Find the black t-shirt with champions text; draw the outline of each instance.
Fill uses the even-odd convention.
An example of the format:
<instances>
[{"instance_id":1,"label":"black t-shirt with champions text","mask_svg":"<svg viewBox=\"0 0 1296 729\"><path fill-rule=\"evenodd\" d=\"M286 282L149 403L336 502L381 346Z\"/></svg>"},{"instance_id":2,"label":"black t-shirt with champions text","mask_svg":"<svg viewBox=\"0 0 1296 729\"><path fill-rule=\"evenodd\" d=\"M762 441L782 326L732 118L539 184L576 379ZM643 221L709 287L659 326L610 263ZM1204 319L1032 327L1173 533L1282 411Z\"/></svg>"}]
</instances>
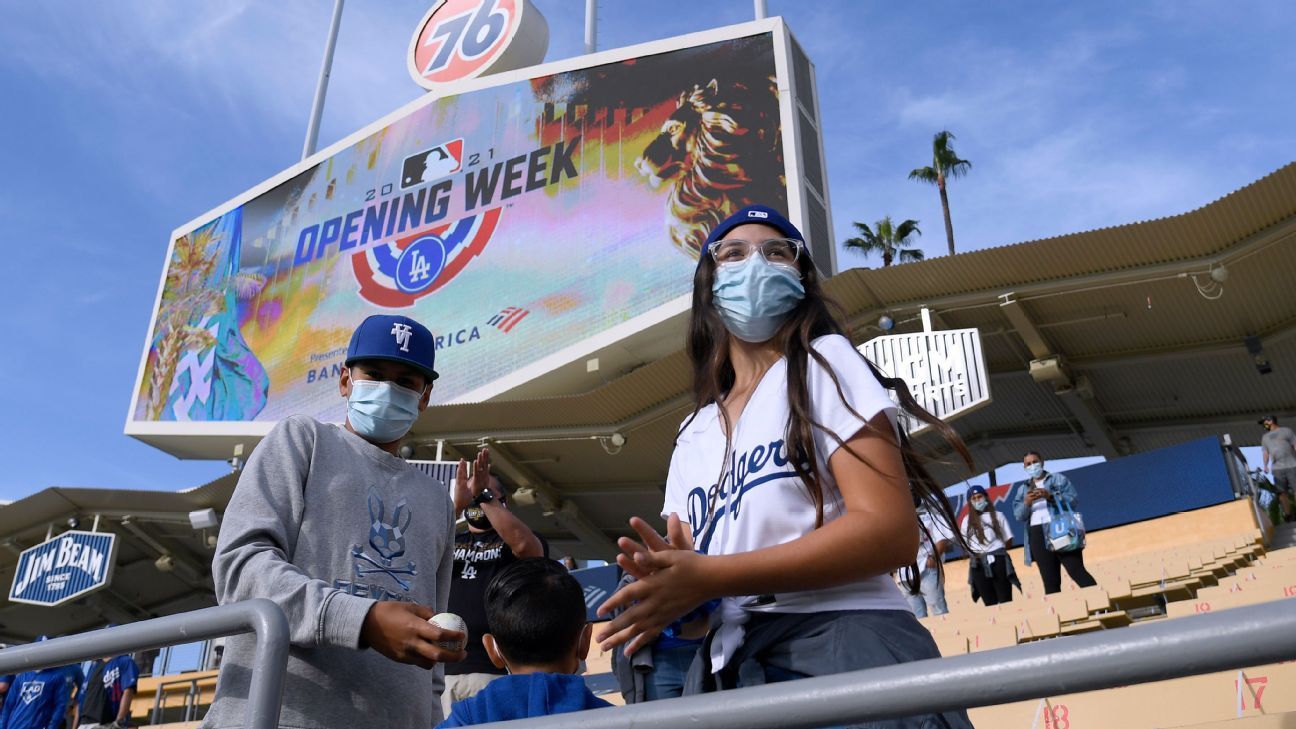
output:
<instances>
[{"instance_id":1,"label":"black t-shirt with champions text","mask_svg":"<svg viewBox=\"0 0 1296 729\"><path fill-rule=\"evenodd\" d=\"M501 536L494 529L482 532L465 531L456 535L454 548L452 581L449 599L449 611L458 615L465 621L469 634L465 660L457 663L445 663L446 675L456 675L474 673L505 674L506 670L493 666L480 639L483 634L489 632L484 605L484 594L492 578L501 570L518 559ZM547 542L537 534L545 557L550 556Z\"/></svg>"}]
</instances>

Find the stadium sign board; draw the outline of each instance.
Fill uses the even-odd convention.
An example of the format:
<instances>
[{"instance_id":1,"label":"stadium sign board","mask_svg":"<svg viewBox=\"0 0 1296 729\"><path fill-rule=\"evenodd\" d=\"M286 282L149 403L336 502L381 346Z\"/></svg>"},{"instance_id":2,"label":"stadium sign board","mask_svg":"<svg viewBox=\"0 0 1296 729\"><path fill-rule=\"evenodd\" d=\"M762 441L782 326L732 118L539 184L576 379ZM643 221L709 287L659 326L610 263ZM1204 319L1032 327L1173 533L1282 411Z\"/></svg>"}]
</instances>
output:
<instances>
[{"instance_id":1,"label":"stadium sign board","mask_svg":"<svg viewBox=\"0 0 1296 729\"><path fill-rule=\"evenodd\" d=\"M24 550L19 557L9 595L9 601L51 607L59 605L106 587L110 583L116 557L116 535L111 533L78 531L74 530L62 533L43 543Z\"/></svg>"},{"instance_id":2,"label":"stadium sign board","mask_svg":"<svg viewBox=\"0 0 1296 729\"><path fill-rule=\"evenodd\" d=\"M783 208L805 232L816 264L831 274L834 257L812 68L781 19L769 19L445 85L172 232L124 432L184 458L227 458L233 445L266 434L277 421L294 413L337 422L344 412L336 386L350 333L369 313L402 313L425 323L436 337L438 379L433 404L483 401L532 382L685 315L697 256L710 226L741 206L757 201Z\"/></svg>"},{"instance_id":3,"label":"stadium sign board","mask_svg":"<svg viewBox=\"0 0 1296 729\"><path fill-rule=\"evenodd\" d=\"M452 82L532 66L542 62L548 46L548 26L543 16L529 0L439 0L427 13L417 27L407 55L407 66L412 78L423 88L434 90Z\"/></svg>"},{"instance_id":4,"label":"stadium sign board","mask_svg":"<svg viewBox=\"0 0 1296 729\"><path fill-rule=\"evenodd\" d=\"M951 420L991 403L987 368L978 329L960 329L881 336L860 345L859 350L887 376L902 379L917 402L931 413L944 420ZM903 418L905 429L911 434L917 434L929 427L917 419Z\"/></svg>"}]
</instances>

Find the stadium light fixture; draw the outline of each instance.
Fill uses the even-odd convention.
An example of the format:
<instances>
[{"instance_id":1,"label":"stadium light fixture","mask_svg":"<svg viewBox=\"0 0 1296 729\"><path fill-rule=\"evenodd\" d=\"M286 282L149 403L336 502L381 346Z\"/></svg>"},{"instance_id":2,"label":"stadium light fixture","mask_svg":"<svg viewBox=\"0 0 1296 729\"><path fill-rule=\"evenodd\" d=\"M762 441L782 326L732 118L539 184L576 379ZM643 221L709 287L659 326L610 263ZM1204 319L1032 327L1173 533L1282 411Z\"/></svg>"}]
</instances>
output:
<instances>
[{"instance_id":1,"label":"stadium light fixture","mask_svg":"<svg viewBox=\"0 0 1296 729\"><path fill-rule=\"evenodd\" d=\"M188 516L191 527L196 531L215 528L219 526L219 517L215 509L210 508L188 512Z\"/></svg>"}]
</instances>

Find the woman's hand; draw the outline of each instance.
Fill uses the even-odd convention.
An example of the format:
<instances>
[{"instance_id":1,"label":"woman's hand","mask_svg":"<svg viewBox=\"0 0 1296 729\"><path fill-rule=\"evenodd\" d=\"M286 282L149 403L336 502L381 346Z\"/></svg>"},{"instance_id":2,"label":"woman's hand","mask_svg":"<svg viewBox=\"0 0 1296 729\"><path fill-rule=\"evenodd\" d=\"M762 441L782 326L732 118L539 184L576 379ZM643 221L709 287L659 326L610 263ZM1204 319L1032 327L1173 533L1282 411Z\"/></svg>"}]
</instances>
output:
<instances>
[{"instance_id":1,"label":"woman's hand","mask_svg":"<svg viewBox=\"0 0 1296 729\"><path fill-rule=\"evenodd\" d=\"M642 544L624 536L618 540L618 547L623 551L615 558L622 570L638 579L642 579L648 575L635 561L636 555L675 549L692 550L692 539L688 529L679 518L677 514L672 513L667 521L667 538L663 538L654 531L640 518L633 516L629 523L644 540Z\"/></svg>"},{"instance_id":2,"label":"woman's hand","mask_svg":"<svg viewBox=\"0 0 1296 729\"><path fill-rule=\"evenodd\" d=\"M642 539L642 543L626 538L618 541L623 553L617 556L618 564L638 580L619 590L599 608L599 615L603 616L623 607L623 612L601 627L596 638L604 651L626 644L625 653L627 657L652 642L670 624L688 613L711 597L707 590L706 564L713 558L700 555L687 548L688 536L677 516L673 514L668 521L669 543L654 531L641 519L635 518L629 523Z\"/></svg>"}]
</instances>

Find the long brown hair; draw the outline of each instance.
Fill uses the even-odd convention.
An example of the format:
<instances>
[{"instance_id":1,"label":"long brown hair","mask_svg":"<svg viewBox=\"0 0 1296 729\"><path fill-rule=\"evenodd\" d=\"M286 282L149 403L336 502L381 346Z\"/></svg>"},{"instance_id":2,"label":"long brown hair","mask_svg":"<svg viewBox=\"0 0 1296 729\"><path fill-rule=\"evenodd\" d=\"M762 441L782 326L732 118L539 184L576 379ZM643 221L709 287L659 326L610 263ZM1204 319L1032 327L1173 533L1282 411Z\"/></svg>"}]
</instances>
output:
<instances>
[{"instance_id":1,"label":"long brown hair","mask_svg":"<svg viewBox=\"0 0 1296 729\"><path fill-rule=\"evenodd\" d=\"M843 309L823 293L818 274L805 247L797 261L805 296L773 336L787 364L787 393L790 415L784 442L788 459L816 508L815 529L824 524L824 482L813 434L817 427L862 462L867 461L837 434L813 419L807 377L811 358L827 371L843 404L856 418L867 421L847 400L836 373L825 358L810 345L813 340L826 335L847 335L839 320ZM695 273L687 349L693 368L693 412L680 428L682 434L702 409L713 403L718 405L735 384L735 374L729 354L729 333L712 302L716 262L705 248ZM967 543L956 527L956 518L949 500L924 465L924 459L912 447L902 428L898 438L902 461L916 505L923 506L946 523L960 546L967 551ZM961 456L971 471L973 459L956 431L916 403L903 379L885 377L876 366L860 354L877 380L898 397L901 412L935 428ZM919 591L919 567L914 563L903 578L911 594ZM727 434L734 431L723 407L717 407ZM714 490L708 496L708 522L718 500ZM921 533L930 540L931 536L919 520Z\"/></svg>"},{"instance_id":2,"label":"long brown hair","mask_svg":"<svg viewBox=\"0 0 1296 729\"><path fill-rule=\"evenodd\" d=\"M986 538L983 515L991 516L991 528L996 539L1003 540L1005 537L1000 526L997 511L987 497L988 510L984 512L978 511L971 506L971 500L968 498L968 521L964 536L970 538L975 537L979 544L987 544L990 540Z\"/></svg>"}]
</instances>

